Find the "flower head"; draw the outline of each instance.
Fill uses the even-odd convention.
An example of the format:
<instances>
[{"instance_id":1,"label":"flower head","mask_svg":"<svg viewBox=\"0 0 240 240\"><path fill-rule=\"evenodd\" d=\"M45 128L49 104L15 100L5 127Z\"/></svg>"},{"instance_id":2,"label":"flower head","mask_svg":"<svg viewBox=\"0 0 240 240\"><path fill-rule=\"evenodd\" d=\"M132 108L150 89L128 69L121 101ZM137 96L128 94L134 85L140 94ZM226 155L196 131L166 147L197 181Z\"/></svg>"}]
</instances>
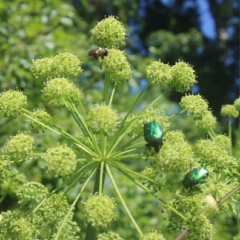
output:
<instances>
[{"instance_id":1,"label":"flower head","mask_svg":"<svg viewBox=\"0 0 240 240\"><path fill-rule=\"evenodd\" d=\"M65 78L55 78L48 81L43 91L43 98L55 105L61 105L63 104L63 100L66 100L75 104L78 104L79 101L82 97L82 93L72 82Z\"/></svg>"},{"instance_id":2,"label":"flower head","mask_svg":"<svg viewBox=\"0 0 240 240\"><path fill-rule=\"evenodd\" d=\"M180 106L189 114L191 113L193 115L194 119L200 119L200 120L206 115L209 113L208 107L208 103L199 95L185 95L187 96L183 96L180 102Z\"/></svg>"},{"instance_id":3,"label":"flower head","mask_svg":"<svg viewBox=\"0 0 240 240\"><path fill-rule=\"evenodd\" d=\"M162 171L163 168L165 170L163 171L172 172L183 172L188 170L190 165L193 163L193 152L191 146L185 141L184 136L181 132L175 131L168 131L163 139L163 144L160 150L158 158L158 165Z\"/></svg>"},{"instance_id":4,"label":"flower head","mask_svg":"<svg viewBox=\"0 0 240 240\"><path fill-rule=\"evenodd\" d=\"M132 73L130 64L129 64L125 55L122 51L115 49L109 49L108 52L108 56L101 60L101 65L105 67L107 72L108 75L109 73L110 80L114 82L119 83L127 81L131 78Z\"/></svg>"},{"instance_id":5,"label":"flower head","mask_svg":"<svg viewBox=\"0 0 240 240\"><path fill-rule=\"evenodd\" d=\"M15 117L21 114L23 109L23 108L27 108L27 98L22 92L14 90L10 90L1 94L0 99L0 114L1 114L5 117L11 118L9 117Z\"/></svg>"},{"instance_id":6,"label":"flower head","mask_svg":"<svg viewBox=\"0 0 240 240\"><path fill-rule=\"evenodd\" d=\"M207 113L200 118L199 117L196 121L196 127L197 125L200 129L208 131L210 129L215 129L217 122L215 115L214 117L211 111L208 111Z\"/></svg>"},{"instance_id":7,"label":"flower head","mask_svg":"<svg viewBox=\"0 0 240 240\"><path fill-rule=\"evenodd\" d=\"M48 149L45 156L45 161L49 172L53 173L55 177L62 176L66 177L73 173L75 171L77 163L76 156L76 155L72 149L66 146L63 146L59 145L59 146L51 148Z\"/></svg>"},{"instance_id":8,"label":"flower head","mask_svg":"<svg viewBox=\"0 0 240 240\"><path fill-rule=\"evenodd\" d=\"M91 30L92 36L93 41L99 46L109 48L118 48L124 45L125 45L126 33L126 31L122 23L112 16L110 16L101 21Z\"/></svg>"},{"instance_id":9,"label":"flower head","mask_svg":"<svg viewBox=\"0 0 240 240\"><path fill-rule=\"evenodd\" d=\"M169 85L172 81L171 69L170 65L162 63L159 59L159 61L155 61L151 62L147 67L146 65L146 70L145 68L147 79L153 84L157 84L161 85L165 84Z\"/></svg>"},{"instance_id":10,"label":"flower head","mask_svg":"<svg viewBox=\"0 0 240 240\"><path fill-rule=\"evenodd\" d=\"M50 126L52 125L52 118L46 111L39 109L37 110L35 110L32 114L32 118L33 118L37 121L31 120L29 120L29 125L31 129L37 131L37 132L46 130L45 129L45 127L43 125L39 124L39 122L45 125Z\"/></svg>"},{"instance_id":11,"label":"flower head","mask_svg":"<svg viewBox=\"0 0 240 240\"><path fill-rule=\"evenodd\" d=\"M85 215L87 220L93 227L100 228L105 228L114 220L116 216L115 211L115 200L106 195L93 195L86 201L85 206Z\"/></svg>"},{"instance_id":12,"label":"flower head","mask_svg":"<svg viewBox=\"0 0 240 240\"><path fill-rule=\"evenodd\" d=\"M182 93L190 90L192 86L196 83L197 83L196 78L195 72L193 68L188 64L182 61L180 61L175 64L175 65L171 67L172 83L171 85L174 87L177 92L181 92Z\"/></svg>"},{"instance_id":13,"label":"flower head","mask_svg":"<svg viewBox=\"0 0 240 240\"><path fill-rule=\"evenodd\" d=\"M226 116L234 118L237 118L239 113L238 112L234 105L228 104L226 105L224 105L221 109L221 114L222 116Z\"/></svg>"},{"instance_id":14,"label":"flower head","mask_svg":"<svg viewBox=\"0 0 240 240\"><path fill-rule=\"evenodd\" d=\"M82 73L81 65L81 61L74 55L70 53L61 53L53 57L38 59L33 61L33 63L31 67L31 72L36 79L40 79L45 80L52 78L62 77L71 78L76 77L80 74Z\"/></svg>"},{"instance_id":15,"label":"flower head","mask_svg":"<svg viewBox=\"0 0 240 240\"><path fill-rule=\"evenodd\" d=\"M6 144L4 148L5 153L8 155L10 160L16 163L20 163L24 161L28 158L29 158L31 153L32 153L34 146L34 141L33 137L23 133L21 133L17 135L12 137Z\"/></svg>"},{"instance_id":16,"label":"flower head","mask_svg":"<svg viewBox=\"0 0 240 240\"><path fill-rule=\"evenodd\" d=\"M240 111L240 97L234 101L234 106L237 111Z\"/></svg>"},{"instance_id":17,"label":"flower head","mask_svg":"<svg viewBox=\"0 0 240 240\"><path fill-rule=\"evenodd\" d=\"M116 112L113 110L108 106L104 104L103 104L95 106L93 109L92 108L89 112L87 116L87 120L90 130L91 128L94 133L99 133L101 132L107 135L109 135L113 134L116 130L119 122L119 118Z\"/></svg>"}]
</instances>

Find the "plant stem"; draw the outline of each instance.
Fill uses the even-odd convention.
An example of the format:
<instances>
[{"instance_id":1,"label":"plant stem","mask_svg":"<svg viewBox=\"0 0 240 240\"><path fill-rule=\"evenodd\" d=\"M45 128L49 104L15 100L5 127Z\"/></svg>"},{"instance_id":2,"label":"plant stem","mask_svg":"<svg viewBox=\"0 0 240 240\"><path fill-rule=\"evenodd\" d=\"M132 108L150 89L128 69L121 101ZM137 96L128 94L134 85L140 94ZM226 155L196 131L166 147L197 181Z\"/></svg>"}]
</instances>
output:
<instances>
[{"instance_id":1,"label":"plant stem","mask_svg":"<svg viewBox=\"0 0 240 240\"><path fill-rule=\"evenodd\" d=\"M110 79L109 72L108 74L106 70L105 72L105 78L104 91L103 100L107 105L108 101L108 99L109 95L108 97L110 85Z\"/></svg>"},{"instance_id":2,"label":"plant stem","mask_svg":"<svg viewBox=\"0 0 240 240\"><path fill-rule=\"evenodd\" d=\"M106 168L110 178L112 182L116 192L123 206L124 207L127 214L134 225L140 236L144 235L143 234L142 231L141 231L132 215L127 206L117 186L113 177L109 168L107 164L106 163Z\"/></svg>"},{"instance_id":3,"label":"plant stem","mask_svg":"<svg viewBox=\"0 0 240 240\"><path fill-rule=\"evenodd\" d=\"M115 83L113 88L111 94L108 105L110 107L112 103L113 98L116 88L117 84Z\"/></svg>"},{"instance_id":4,"label":"plant stem","mask_svg":"<svg viewBox=\"0 0 240 240\"><path fill-rule=\"evenodd\" d=\"M69 216L72 212L82 193L90 180L94 174L96 170L97 169L95 169L88 178L83 185L80 191L76 197L74 201L71 205L66 215L61 223L61 224L58 230L56 237L55 236L54 240L58 240L63 229L63 228L67 221Z\"/></svg>"},{"instance_id":5,"label":"plant stem","mask_svg":"<svg viewBox=\"0 0 240 240\"><path fill-rule=\"evenodd\" d=\"M238 185L228 193L222 198L217 202L218 206L220 205L229 198L237 191L240 189L240 184Z\"/></svg>"},{"instance_id":6,"label":"plant stem","mask_svg":"<svg viewBox=\"0 0 240 240\"><path fill-rule=\"evenodd\" d=\"M188 232L188 230L184 230L177 238L174 239L176 240L181 240Z\"/></svg>"}]
</instances>

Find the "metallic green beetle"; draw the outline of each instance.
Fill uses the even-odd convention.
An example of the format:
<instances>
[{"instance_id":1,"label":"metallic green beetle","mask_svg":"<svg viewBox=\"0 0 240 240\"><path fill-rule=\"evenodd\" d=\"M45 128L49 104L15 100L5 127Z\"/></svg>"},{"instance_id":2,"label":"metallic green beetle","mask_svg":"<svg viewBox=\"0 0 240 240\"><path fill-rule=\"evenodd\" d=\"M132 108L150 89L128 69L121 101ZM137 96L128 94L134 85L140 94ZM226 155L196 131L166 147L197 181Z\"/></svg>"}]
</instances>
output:
<instances>
[{"instance_id":1,"label":"metallic green beetle","mask_svg":"<svg viewBox=\"0 0 240 240\"><path fill-rule=\"evenodd\" d=\"M209 172L206 168L201 166L201 167L196 168L192 170L186 174L183 180L183 184L185 188L191 188L196 185L199 184L203 183L208 176L209 176Z\"/></svg>"},{"instance_id":2,"label":"metallic green beetle","mask_svg":"<svg viewBox=\"0 0 240 240\"><path fill-rule=\"evenodd\" d=\"M154 121L152 122L151 122L144 124L144 136L145 140L149 143L145 146L147 146L147 148L154 147L155 151L155 152L159 152L162 141L163 135L163 130L161 126L160 126L158 122Z\"/></svg>"}]
</instances>

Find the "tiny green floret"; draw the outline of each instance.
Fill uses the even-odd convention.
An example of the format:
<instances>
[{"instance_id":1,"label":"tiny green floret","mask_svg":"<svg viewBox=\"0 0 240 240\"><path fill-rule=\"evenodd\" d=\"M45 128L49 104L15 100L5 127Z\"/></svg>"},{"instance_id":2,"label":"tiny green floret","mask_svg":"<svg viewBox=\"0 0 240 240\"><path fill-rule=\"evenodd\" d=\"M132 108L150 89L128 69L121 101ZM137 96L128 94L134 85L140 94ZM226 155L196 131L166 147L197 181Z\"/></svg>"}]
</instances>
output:
<instances>
[{"instance_id":1,"label":"tiny green floret","mask_svg":"<svg viewBox=\"0 0 240 240\"><path fill-rule=\"evenodd\" d=\"M233 118L237 118L239 114L239 113L235 107L234 105L228 104L226 105L224 105L221 109L221 115L224 116L232 117Z\"/></svg>"},{"instance_id":2,"label":"tiny green floret","mask_svg":"<svg viewBox=\"0 0 240 240\"><path fill-rule=\"evenodd\" d=\"M123 51L121 51L117 49L109 49L108 52L108 56L101 60L101 65L105 67L106 69L106 71L109 76L111 81L116 83L120 83L124 82L129 81L132 75L132 72L131 67Z\"/></svg>"},{"instance_id":3,"label":"tiny green floret","mask_svg":"<svg viewBox=\"0 0 240 240\"><path fill-rule=\"evenodd\" d=\"M111 222L115 219L116 216L115 209L116 208L114 199L102 194L103 195L94 195L92 196L86 201L84 209L85 211L85 215L88 223L90 223L93 227L100 228L105 228L109 226Z\"/></svg>"},{"instance_id":4,"label":"tiny green floret","mask_svg":"<svg viewBox=\"0 0 240 240\"><path fill-rule=\"evenodd\" d=\"M76 155L74 151L70 148L66 146L59 145L59 146L51 148L48 149L44 158L49 172L50 172L56 177L62 176L66 177L73 173L75 171L77 164Z\"/></svg>"},{"instance_id":5,"label":"tiny green floret","mask_svg":"<svg viewBox=\"0 0 240 240\"><path fill-rule=\"evenodd\" d=\"M181 93L189 91L194 84L197 83L196 78L195 70L187 63L182 61L180 61L175 64L175 65L171 67L172 83L171 85L175 88L176 91Z\"/></svg>"},{"instance_id":6,"label":"tiny green floret","mask_svg":"<svg viewBox=\"0 0 240 240\"><path fill-rule=\"evenodd\" d=\"M9 90L7 91L2 93L0 97L0 114L7 118L16 117L16 116L21 115L23 108L27 108L27 98L22 92L15 90Z\"/></svg>"},{"instance_id":7,"label":"tiny green floret","mask_svg":"<svg viewBox=\"0 0 240 240\"><path fill-rule=\"evenodd\" d=\"M74 85L74 83L65 78L55 78L48 81L47 82L45 87L43 90L43 98L47 101L51 102L54 105L63 105L63 100L71 102L75 104L78 104L80 99L82 98L82 94L81 90Z\"/></svg>"},{"instance_id":8,"label":"tiny green floret","mask_svg":"<svg viewBox=\"0 0 240 240\"><path fill-rule=\"evenodd\" d=\"M209 171L204 167L199 167L192 170L186 174L183 180L183 184L185 188L191 188L196 185L199 184L203 183L205 180L209 175Z\"/></svg>"},{"instance_id":9,"label":"tiny green floret","mask_svg":"<svg viewBox=\"0 0 240 240\"><path fill-rule=\"evenodd\" d=\"M170 84L172 81L171 68L169 64L165 64L159 60L160 61L154 61L147 65L145 70L147 79L149 80L151 84L158 84L161 86L165 84L170 85Z\"/></svg>"},{"instance_id":10,"label":"tiny green floret","mask_svg":"<svg viewBox=\"0 0 240 240\"><path fill-rule=\"evenodd\" d=\"M106 18L99 22L98 23L91 31L92 35L92 38L95 44L101 47L108 48L119 48L125 45L126 37L126 31L122 23L112 16Z\"/></svg>"}]
</instances>

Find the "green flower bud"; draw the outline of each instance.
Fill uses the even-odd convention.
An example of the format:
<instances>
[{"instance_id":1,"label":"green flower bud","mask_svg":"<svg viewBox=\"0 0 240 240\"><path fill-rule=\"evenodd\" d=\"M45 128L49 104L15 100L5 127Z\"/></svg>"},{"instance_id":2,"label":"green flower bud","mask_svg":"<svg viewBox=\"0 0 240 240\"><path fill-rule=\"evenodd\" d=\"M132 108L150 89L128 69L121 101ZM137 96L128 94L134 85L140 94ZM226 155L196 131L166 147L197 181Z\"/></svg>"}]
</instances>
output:
<instances>
[{"instance_id":1,"label":"green flower bud","mask_svg":"<svg viewBox=\"0 0 240 240\"><path fill-rule=\"evenodd\" d=\"M110 80L116 83L119 83L127 81L131 78L132 73L130 64L128 62L126 57L122 51L115 49L109 49L108 52L108 56L101 60L101 65L105 67L108 75L109 75Z\"/></svg>"},{"instance_id":2,"label":"green flower bud","mask_svg":"<svg viewBox=\"0 0 240 240\"><path fill-rule=\"evenodd\" d=\"M124 45L125 45L126 35L126 31L122 23L112 16L110 16L99 22L98 23L91 31L92 35L92 38L95 44L102 47L111 48L118 48Z\"/></svg>"},{"instance_id":3,"label":"green flower bud","mask_svg":"<svg viewBox=\"0 0 240 240\"><path fill-rule=\"evenodd\" d=\"M172 172L183 172L187 171L193 162L193 154L191 146L184 140L184 136L182 133L175 131L171 131L166 133L165 137L163 139L163 144L160 150L158 157L158 165L162 171L163 168L165 170L163 171Z\"/></svg>"},{"instance_id":4,"label":"green flower bud","mask_svg":"<svg viewBox=\"0 0 240 240\"><path fill-rule=\"evenodd\" d=\"M10 211L6 212L2 212L0 216L1 216L0 225L0 238L1 240L6 239L23 240L32 240L34 237L34 230L35 230L32 224L23 218L18 217L18 216Z\"/></svg>"},{"instance_id":5,"label":"green flower bud","mask_svg":"<svg viewBox=\"0 0 240 240\"><path fill-rule=\"evenodd\" d=\"M147 233L140 237L140 240L165 240L166 238L160 233L156 231L154 231Z\"/></svg>"},{"instance_id":6,"label":"green flower bud","mask_svg":"<svg viewBox=\"0 0 240 240\"><path fill-rule=\"evenodd\" d=\"M208 194L205 198L206 203L205 201L205 207L206 217L209 219L215 216L218 212L219 211L218 206L216 201L210 193L209 196Z\"/></svg>"},{"instance_id":7,"label":"green flower bud","mask_svg":"<svg viewBox=\"0 0 240 240\"><path fill-rule=\"evenodd\" d=\"M88 125L91 130L95 133L99 133L101 132L105 134L106 135L110 135L114 133L117 129L117 127L119 123L119 118L117 114L117 113L108 106L104 104L103 104L95 106L93 109L92 108L89 112L86 119L87 119Z\"/></svg>"},{"instance_id":8,"label":"green flower bud","mask_svg":"<svg viewBox=\"0 0 240 240\"><path fill-rule=\"evenodd\" d=\"M197 83L196 78L195 72L193 68L188 64L184 62L180 61L175 64L175 65L171 67L172 81L172 85L175 89L177 92L181 92L182 93L190 90L192 86L196 83Z\"/></svg>"},{"instance_id":9,"label":"green flower bud","mask_svg":"<svg viewBox=\"0 0 240 240\"><path fill-rule=\"evenodd\" d=\"M12 137L6 144L4 148L5 153L8 155L9 155L10 160L14 162L15 163L20 163L26 160L32 152L34 147L34 141L33 137L30 136L23 133L21 133L17 135Z\"/></svg>"},{"instance_id":10,"label":"green flower bud","mask_svg":"<svg viewBox=\"0 0 240 240\"><path fill-rule=\"evenodd\" d=\"M196 127L197 125L200 129L208 131L210 129L215 129L217 122L215 115L214 117L213 114L209 111L204 115L203 115L201 119L197 119L196 122Z\"/></svg>"},{"instance_id":11,"label":"green flower bud","mask_svg":"<svg viewBox=\"0 0 240 240\"><path fill-rule=\"evenodd\" d=\"M113 220L114 220L116 216L115 211L115 200L106 195L93 195L86 201L84 211L85 209L85 215L88 223L90 223L93 227L100 228L104 228L108 227Z\"/></svg>"},{"instance_id":12,"label":"green flower bud","mask_svg":"<svg viewBox=\"0 0 240 240\"><path fill-rule=\"evenodd\" d=\"M208 103L199 95L185 95L187 96L183 96L179 104L180 104L180 108L181 106L189 115L190 113L193 115L194 119L200 119L200 120L206 115L209 113L208 108Z\"/></svg>"},{"instance_id":13,"label":"green flower bud","mask_svg":"<svg viewBox=\"0 0 240 240\"><path fill-rule=\"evenodd\" d=\"M74 55L70 53L60 53L54 57L54 59L52 67L52 72L54 73L54 77L60 77L73 78L79 76L82 72L81 65L81 61Z\"/></svg>"},{"instance_id":14,"label":"green flower bud","mask_svg":"<svg viewBox=\"0 0 240 240\"><path fill-rule=\"evenodd\" d=\"M240 111L240 98L236 99L234 102L234 106L237 111Z\"/></svg>"},{"instance_id":15,"label":"green flower bud","mask_svg":"<svg viewBox=\"0 0 240 240\"><path fill-rule=\"evenodd\" d=\"M51 126L52 124L52 118L46 111L39 109L33 112L31 117L38 121L38 122L34 121L30 119L29 121L29 125L31 129L37 131L37 132L46 130L45 129L45 127L38 123L39 121L40 122L48 126Z\"/></svg>"},{"instance_id":16,"label":"green flower bud","mask_svg":"<svg viewBox=\"0 0 240 240\"><path fill-rule=\"evenodd\" d=\"M29 209L34 207L42 200L47 197L48 193L48 189L43 185L37 182L27 182L18 189L16 194L17 194L19 204L26 208L26 205Z\"/></svg>"},{"instance_id":17,"label":"green flower bud","mask_svg":"<svg viewBox=\"0 0 240 240\"><path fill-rule=\"evenodd\" d=\"M77 164L76 155L72 149L66 146L63 146L59 145L59 146L51 148L48 149L46 154L45 155L45 161L49 172L53 174L56 177L61 176L66 177L73 173L75 171Z\"/></svg>"},{"instance_id":18,"label":"green flower bud","mask_svg":"<svg viewBox=\"0 0 240 240\"><path fill-rule=\"evenodd\" d=\"M116 233L109 231L111 232L98 234L97 239L98 240L122 240L124 239L120 237L118 233Z\"/></svg>"},{"instance_id":19,"label":"green flower bud","mask_svg":"<svg viewBox=\"0 0 240 240\"><path fill-rule=\"evenodd\" d=\"M154 61L149 64L145 69L147 78L150 82L152 84L157 84L161 85L161 86L165 84L169 85L172 81L171 69L170 65L162 63L159 59L159 61Z\"/></svg>"},{"instance_id":20,"label":"green flower bud","mask_svg":"<svg viewBox=\"0 0 240 240\"><path fill-rule=\"evenodd\" d=\"M80 74L82 73L81 65L81 61L74 55L70 53L61 53L53 57L49 58L45 58L34 60L30 70L31 70L32 75L37 79L46 80L52 78L62 77L71 78L76 77Z\"/></svg>"},{"instance_id":21,"label":"green flower bud","mask_svg":"<svg viewBox=\"0 0 240 240\"><path fill-rule=\"evenodd\" d=\"M0 99L0 114L4 115L3 116L8 118L15 117L21 114L23 109L23 108L27 108L27 98L22 92L14 90L10 90L1 94Z\"/></svg>"},{"instance_id":22,"label":"green flower bud","mask_svg":"<svg viewBox=\"0 0 240 240\"><path fill-rule=\"evenodd\" d=\"M43 91L43 96L45 100L50 102L55 105L63 105L63 100L64 100L77 104L82 97L82 92L71 82L68 79L64 78L55 78L48 81Z\"/></svg>"},{"instance_id":23,"label":"green flower bud","mask_svg":"<svg viewBox=\"0 0 240 240\"><path fill-rule=\"evenodd\" d=\"M222 116L226 116L234 118L237 118L239 113L238 112L236 108L235 109L234 105L228 104L224 106L221 108L221 114Z\"/></svg>"}]
</instances>

